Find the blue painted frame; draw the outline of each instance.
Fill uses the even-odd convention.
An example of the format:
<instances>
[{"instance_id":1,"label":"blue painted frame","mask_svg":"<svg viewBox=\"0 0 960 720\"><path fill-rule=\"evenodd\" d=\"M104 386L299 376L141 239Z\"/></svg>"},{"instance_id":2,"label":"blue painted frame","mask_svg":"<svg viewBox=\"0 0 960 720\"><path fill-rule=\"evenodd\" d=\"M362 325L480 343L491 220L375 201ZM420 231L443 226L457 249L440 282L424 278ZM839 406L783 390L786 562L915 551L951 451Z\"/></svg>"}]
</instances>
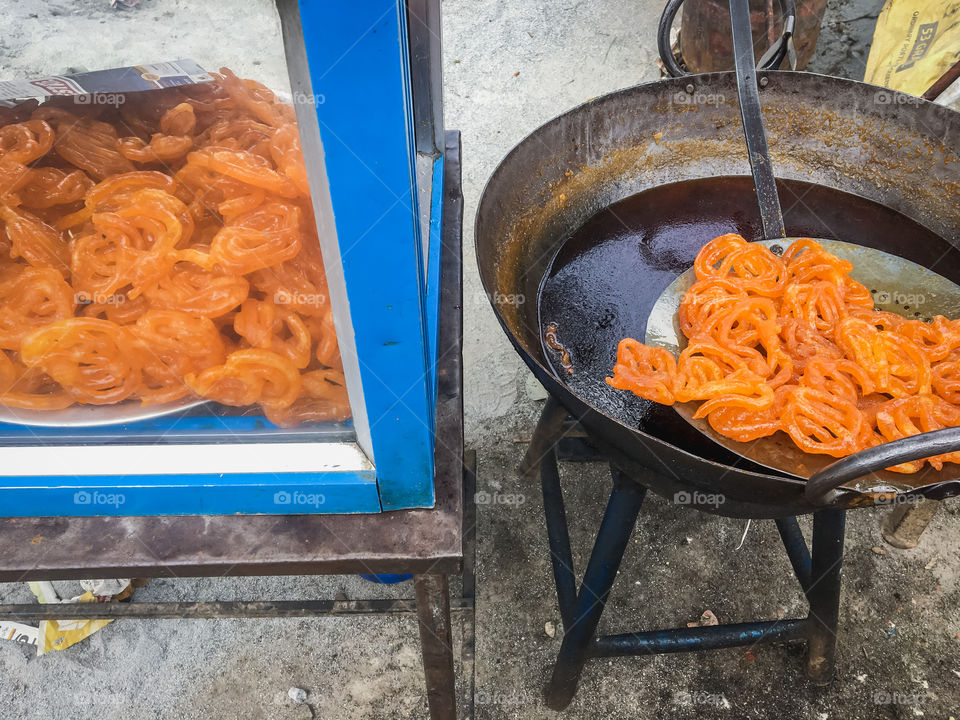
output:
<instances>
[{"instance_id":1,"label":"blue painted frame","mask_svg":"<svg viewBox=\"0 0 960 720\"><path fill-rule=\"evenodd\" d=\"M0 516L93 516L215 514L368 513L434 505L433 456L443 180L443 157L434 160L428 246L424 257L418 203L405 0L374 0L348 5L300 1L301 20L313 90L325 100L315 105L323 147L351 327L337 329L354 333L371 447L364 448L374 469L331 469L315 472L154 475L112 475L107 462L103 474L80 476L0 476ZM0 424L0 463L4 446L47 445L53 454L58 444L96 445L128 443L228 442L240 435L278 442L284 433L259 416L213 418L192 414L104 428L54 429ZM325 431L340 431L340 439L352 432L351 422Z\"/></svg>"},{"instance_id":2,"label":"blue painted frame","mask_svg":"<svg viewBox=\"0 0 960 720\"><path fill-rule=\"evenodd\" d=\"M300 0L300 14L313 91L325 98L316 106L350 314L360 366L363 393L383 510L433 506L433 422L434 398L424 289L427 285L420 235L405 4L402 0L368 0L358 3L323 3Z\"/></svg>"},{"instance_id":3,"label":"blue painted frame","mask_svg":"<svg viewBox=\"0 0 960 720\"><path fill-rule=\"evenodd\" d=\"M430 398L436 398L437 386L436 366L438 362L438 334L440 286L441 275L440 270L442 235L441 221L442 217L444 157L442 155L433 163L432 190L432 202L429 232L429 246L427 258L426 309L429 350L428 356L430 360L428 367L430 382ZM431 429L435 434L434 415L431 414Z\"/></svg>"},{"instance_id":4,"label":"blue painted frame","mask_svg":"<svg viewBox=\"0 0 960 720\"><path fill-rule=\"evenodd\" d=\"M377 513L380 509L375 473L370 470L344 474L316 473L113 476L62 478L57 482L48 477L5 477L0 495L0 517L201 515L256 514L320 514Z\"/></svg>"}]
</instances>

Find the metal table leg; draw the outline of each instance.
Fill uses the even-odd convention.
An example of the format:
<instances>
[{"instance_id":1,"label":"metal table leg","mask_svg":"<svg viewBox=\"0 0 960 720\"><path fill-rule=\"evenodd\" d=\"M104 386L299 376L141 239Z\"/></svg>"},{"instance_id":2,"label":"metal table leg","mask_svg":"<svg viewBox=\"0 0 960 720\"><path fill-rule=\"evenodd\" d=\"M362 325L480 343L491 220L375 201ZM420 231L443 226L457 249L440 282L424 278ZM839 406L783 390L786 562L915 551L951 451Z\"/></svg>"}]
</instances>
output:
<instances>
[{"instance_id":1,"label":"metal table leg","mask_svg":"<svg viewBox=\"0 0 960 720\"><path fill-rule=\"evenodd\" d=\"M607 599L616 577L617 571L633 530L645 493L645 488L632 481L618 470L614 469L614 485L574 607L572 624L564 627L564 637L546 694L546 705L552 709L561 710L570 703L574 695Z\"/></svg>"},{"instance_id":2,"label":"metal table leg","mask_svg":"<svg viewBox=\"0 0 960 720\"><path fill-rule=\"evenodd\" d=\"M813 517L813 542L811 583L807 595L810 606L809 617L809 632L806 671L811 680L820 685L830 684L834 673L841 581L846 511L841 509L825 509L815 513Z\"/></svg>"},{"instance_id":3,"label":"metal table leg","mask_svg":"<svg viewBox=\"0 0 960 720\"><path fill-rule=\"evenodd\" d=\"M461 720L475 720L475 642L476 636L475 627L476 615L475 598L476 580L477 510L475 502L477 461L476 451L466 449L464 457L463 555L462 588L463 600L470 603L470 611L461 617L461 669L464 691L461 699L460 710Z\"/></svg>"},{"instance_id":4,"label":"metal table leg","mask_svg":"<svg viewBox=\"0 0 960 720\"><path fill-rule=\"evenodd\" d=\"M451 620L448 581L446 575L418 574L414 578L423 662L431 720L456 720L457 711L456 690L451 631Z\"/></svg>"}]
</instances>

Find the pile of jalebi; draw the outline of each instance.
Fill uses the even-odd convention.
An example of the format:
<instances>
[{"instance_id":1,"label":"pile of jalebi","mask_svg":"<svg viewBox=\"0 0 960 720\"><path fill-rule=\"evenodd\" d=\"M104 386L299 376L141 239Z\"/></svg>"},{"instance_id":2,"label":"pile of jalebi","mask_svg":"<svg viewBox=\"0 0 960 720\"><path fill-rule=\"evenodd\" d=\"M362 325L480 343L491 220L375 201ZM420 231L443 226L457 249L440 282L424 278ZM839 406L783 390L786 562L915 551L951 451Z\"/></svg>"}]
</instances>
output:
<instances>
[{"instance_id":1,"label":"pile of jalebi","mask_svg":"<svg viewBox=\"0 0 960 720\"><path fill-rule=\"evenodd\" d=\"M80 105L62 97L40 105L34 100L0 111L0 404L13 408L55 410L77 403L108 404L135 399L148 406L194 396L233 406L260 405L271 422L281 426L349 418L350 413L299 138L292 107L277 102L268 88L223 69L214 82L130 95L120 105Z\"/></svg>"},{"instance_id":2,"label":"pile of jalebi","mask_svg":"<svg viewBox=\"0 0 960 720\"><path fill-rule=\"evenodd\" d=\"M852 264L825 251L815 240L799 239L780 258L765 247L729 233L705 244L695 260L696 281L683 298L678 314L679 326L689 342L677 359L667 349L647 346L628 338L619 343L611 386L668 406L676 402L703 401L694 417L706 418L715 431L742 443L783 431L805 452L842 457L872 446L929 431L960 425L960 321L937 316L930 323L876 310L870 290L850 277ZM950 453L892 467L897 472L914 473L927 461L938 470L944 462L960 462L960 453Z\"/></svg>"}]
</instances>

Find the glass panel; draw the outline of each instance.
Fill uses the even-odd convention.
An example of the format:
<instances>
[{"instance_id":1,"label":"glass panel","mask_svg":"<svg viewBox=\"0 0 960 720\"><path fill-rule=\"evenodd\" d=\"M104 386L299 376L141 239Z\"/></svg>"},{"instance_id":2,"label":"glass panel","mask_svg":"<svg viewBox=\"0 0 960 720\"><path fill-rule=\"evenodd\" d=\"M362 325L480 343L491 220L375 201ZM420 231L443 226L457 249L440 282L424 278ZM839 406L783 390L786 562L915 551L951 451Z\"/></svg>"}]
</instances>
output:
<instances>
[{"instance_id":1,"label":"glass panel","mask_svg":"<svg viewBox=\"0 0 960 720\"><path fill-rule=\"evenodd\" d=\"M30 436L68 441L75 437L120 442L144 437L269 438L276 443L279 428L299 428L290 438L319 440L352 437L350 409L293 103L324 100L291 96L276 6L268 2L237 3L237 18L212 18L203 2L181 5L174 12L147 4L130 8L103 3L84 17L43 13L22 19L22 35L34 52L20 53L10 44L2 65L0 137L0 422L46 429ZM9 442L27 436L2 424Z\"/></svg>"}]
</instances>

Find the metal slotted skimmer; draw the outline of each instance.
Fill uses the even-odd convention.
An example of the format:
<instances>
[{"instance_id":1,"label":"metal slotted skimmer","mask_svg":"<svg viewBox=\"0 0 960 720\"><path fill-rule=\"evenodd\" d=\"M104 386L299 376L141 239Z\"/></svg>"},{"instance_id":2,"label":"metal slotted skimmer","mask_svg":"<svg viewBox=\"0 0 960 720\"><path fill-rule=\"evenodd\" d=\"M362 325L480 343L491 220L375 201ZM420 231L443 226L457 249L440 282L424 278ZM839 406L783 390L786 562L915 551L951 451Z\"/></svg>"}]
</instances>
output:
<instances>
[{"instance_id":1,"label":"metal slotted skimmer","mask_svg":"<svg viewBox=\"0 0 960 720\"><path fill-rule=\"evenodd\" d=\"M916 263L878 249L832 239L814 238L829 252L853 263L852 277L870 289L878 306L909 318L928 320L937 315L960 319L960 286ZM730 0L738 95L744 131L765 240L758 241L779 255L799 237L787 238L762 118L752 39L748 0ZM707 437L737 454L765 467L800 478L808 478L837 462L834 457L805 453L782 432L747 443L738 442L715 431L704 418L693 419L700 402L686 402L673 405L679 415ZM697 279L692 266L668 286L653 306L647 324L645 343L666 348L677 354L686 346L686 339L680 330L677 315L682 298ZM912 487L904 475L879 469L871 474L865 490L908 489ZM960 474L960 469L948 463L938 474L927 468L924 481L947 481ZM785 25L788 33L793 19L788 15ZM932 432L916 436L918 442Z\"/></svg>"},{"instance_id":2,"label":"metal slotted skimmer","mask_svg":"<svg viewBox=\"0 0 960 720\"><path fill-rule=\"evenodd\" d=\"M952 318L960 317L960 286L920 265L877 249L835 240L819 239L825 250L854 264L852 277L870 289L880 308L914 319L928 320L937 314ZM747 443L741 443L717 433L704 418L693 419L700 402L686 402L673 405L679 415L709 438L741 456L766 467L806 479L836 461L833 457L806 453L796 446L785 433L779 433ZM664 347L677 355L687 345L686 339L680 330L677 313L684 295L697 279L692 267L670 284L653 306L649 317L644 343ZM870 479L869 488L876 490L887 484L891 489L911 487L903 474L877 470ZM785 240L768 240L759 242L777 253L786 249ZM942 472L950 476L958 474L947 469L949 463ZM890 288L894 285L904 291L893 292Z\"/></svg>"}]
</instances>

